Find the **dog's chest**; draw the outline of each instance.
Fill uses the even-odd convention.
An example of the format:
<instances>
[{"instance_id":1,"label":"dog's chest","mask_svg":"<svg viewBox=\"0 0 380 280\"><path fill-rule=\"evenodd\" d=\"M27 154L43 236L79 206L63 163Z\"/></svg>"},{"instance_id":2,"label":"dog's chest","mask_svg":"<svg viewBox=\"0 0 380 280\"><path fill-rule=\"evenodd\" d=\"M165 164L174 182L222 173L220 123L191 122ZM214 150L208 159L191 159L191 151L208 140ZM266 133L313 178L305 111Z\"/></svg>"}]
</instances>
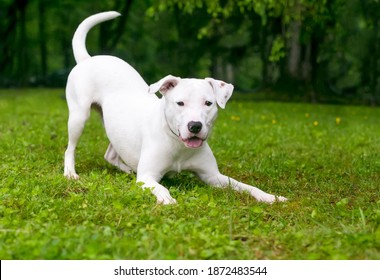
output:
<instances>
[{"instance_id":1,"label":"dog's chest","mask_svg":"<svg viewBox=\"0 0 380 280\"><path fill-rule=\"evenodd\" d=\"M193 165L193 157L197 154L195 150L192 150L187 148L185 149L181 149L181 151L172 156L172 158L170 166L168 169L169 172L174 172L179 173L186 170L190 170L191 172Z\"/></svg>"}]
</instances>

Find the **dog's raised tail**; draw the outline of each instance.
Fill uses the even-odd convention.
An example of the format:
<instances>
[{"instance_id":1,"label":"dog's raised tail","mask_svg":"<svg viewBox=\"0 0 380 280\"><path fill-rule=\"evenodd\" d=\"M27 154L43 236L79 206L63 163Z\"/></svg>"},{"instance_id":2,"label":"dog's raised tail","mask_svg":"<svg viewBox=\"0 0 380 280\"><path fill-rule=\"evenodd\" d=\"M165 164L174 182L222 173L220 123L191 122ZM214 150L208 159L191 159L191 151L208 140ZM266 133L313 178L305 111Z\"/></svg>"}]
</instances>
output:
<instances>
[{"instance_id":1,"label":"dog's raised tail","mask_svg":"<svg viewBox=\"0 0 380 280\"><path fill-rule=\"evenodd\" d=\"M87 52L86 45L86 36L90 29L99 23L112 19L121 15L120 13L113 11L104 12L93 15L87 18L80 24L75 32L73 37L72 44L74 56L76 63L78 63L90 57L89 53Z\"/></svg>"}]
</instances>

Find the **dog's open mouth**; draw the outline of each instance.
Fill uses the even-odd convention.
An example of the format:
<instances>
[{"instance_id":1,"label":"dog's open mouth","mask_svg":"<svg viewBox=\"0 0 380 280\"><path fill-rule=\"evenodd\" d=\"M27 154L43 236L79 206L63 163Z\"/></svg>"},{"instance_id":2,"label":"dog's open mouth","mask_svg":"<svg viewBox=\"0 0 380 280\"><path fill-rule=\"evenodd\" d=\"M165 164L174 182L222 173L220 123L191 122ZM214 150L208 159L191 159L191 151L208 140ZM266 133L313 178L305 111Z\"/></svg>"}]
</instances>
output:
<instances>
[{"instance_id":1,"label":"dog's open mouth","mask_svg":"<svg viewBox=\"0 0 380 280\"><path fill-rule=\"evenodd\" d=\"M186 139L181 139L184 143L186 147L191 148L196 148L200 147L203 143L204 140L198 137L194 136Z\"/></svg>"}]
</instances>

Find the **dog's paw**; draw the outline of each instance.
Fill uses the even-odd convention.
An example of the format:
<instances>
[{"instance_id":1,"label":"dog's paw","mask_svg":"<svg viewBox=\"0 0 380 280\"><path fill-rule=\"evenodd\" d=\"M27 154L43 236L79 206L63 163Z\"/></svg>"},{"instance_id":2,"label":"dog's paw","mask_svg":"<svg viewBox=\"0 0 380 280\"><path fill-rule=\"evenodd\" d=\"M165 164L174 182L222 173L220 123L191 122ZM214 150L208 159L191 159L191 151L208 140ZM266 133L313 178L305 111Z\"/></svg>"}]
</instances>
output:
<instances>
[{"instance_id":1,"label":"dog's paw","mask_svg":"<svg viewBox=\"0 0 380 280\"><path fill-rule=\"evenodd\" d=\"M157 198L157 203L160 204L166 205L177 204L177 201L173 198L171 196L167 197Z\"/></svg>"},{"instance_id":2,"label":"dog's paw","mask_svg":"<svg viewBox=\"0 0 380 280\"><path fill-rule=\"evenodd\" d=\"M281 202L285 202L289 200L285 197L281 196L276 196L276 201Z\"/></svg>"},{"instance_id":3,"label":"dog's paw","mask_svg":"<svg viewBox=\"0 0 380 280\"><path fill-rule=\"evenodd\" d=\"M169 191L165 190L167 191L163 191L157 194L155 194L157 198L157 203L159 204L168 205L173 204L177 204L177 201L173 198L171 196L169 192Z\"/></svg>"},{"instance_id":4,"label":"dog's paw","mask_svg":"<svg viewBox=\"0 0 380 280\"><path fill-rule=\"evenodd\" d=\"M256 196L257 201L262 202L268 203L271 204L275 202L284 202L288 200L288 199L282 196L277 196L265 193L264 193L257 197Z\"/></svg>"},{"instance_id":5,"label":"dog's paw","mask_svg":"<svg viewBox=\"0 0 380 280\"><path fill-rule=\"evenodd\" d=\"M64 175L67 179L71 180L74 179L72 180L77 180L79 179L79 175L75 172L70 172L65 170Z\"/></svg>"}]
</instances>

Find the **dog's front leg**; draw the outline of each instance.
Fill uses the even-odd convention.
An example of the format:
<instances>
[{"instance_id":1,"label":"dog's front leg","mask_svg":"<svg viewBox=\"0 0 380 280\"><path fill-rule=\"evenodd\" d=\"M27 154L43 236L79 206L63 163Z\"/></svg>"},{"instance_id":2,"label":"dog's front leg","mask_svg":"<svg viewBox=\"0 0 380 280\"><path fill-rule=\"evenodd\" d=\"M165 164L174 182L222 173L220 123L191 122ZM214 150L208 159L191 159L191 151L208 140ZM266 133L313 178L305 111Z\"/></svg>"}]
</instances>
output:
<instances>
[{"instance_id":1,"label":"dog's front leg","mask_svg":"<svg viewBox=\"0 0 380 280\"><path fill-rule=\"evenodd\" d=\"M177 203L175 199L171 197L169 190L167 188L157 182L161 179L160 177L162 176L157 176L151 175L145 174L147 175L138 175L137 178L137 182L139 183L143 183L142 187L143 189L148 188L150 189L152 193L156 196L157 200L158 203L166 205L171 204L175 204Z\"/></svg>"},{"instance_id":2,"label":"dog's front leg","mask_svg":"<svg viewBox=\"0 0 380 280\"><path fill-rule=\"evenodd\" d=\"M227 176L223 175L219 173L214 174L216 175L204 175L200 178L207 183L215 187L230 187L235 190L241 192L247 192L251 194L255 199L261 202L272 203L278 201L284 201L288 200L285 197L272 195L265 192L256 187L245 184Z\"/></svg>"}]
</instances>

